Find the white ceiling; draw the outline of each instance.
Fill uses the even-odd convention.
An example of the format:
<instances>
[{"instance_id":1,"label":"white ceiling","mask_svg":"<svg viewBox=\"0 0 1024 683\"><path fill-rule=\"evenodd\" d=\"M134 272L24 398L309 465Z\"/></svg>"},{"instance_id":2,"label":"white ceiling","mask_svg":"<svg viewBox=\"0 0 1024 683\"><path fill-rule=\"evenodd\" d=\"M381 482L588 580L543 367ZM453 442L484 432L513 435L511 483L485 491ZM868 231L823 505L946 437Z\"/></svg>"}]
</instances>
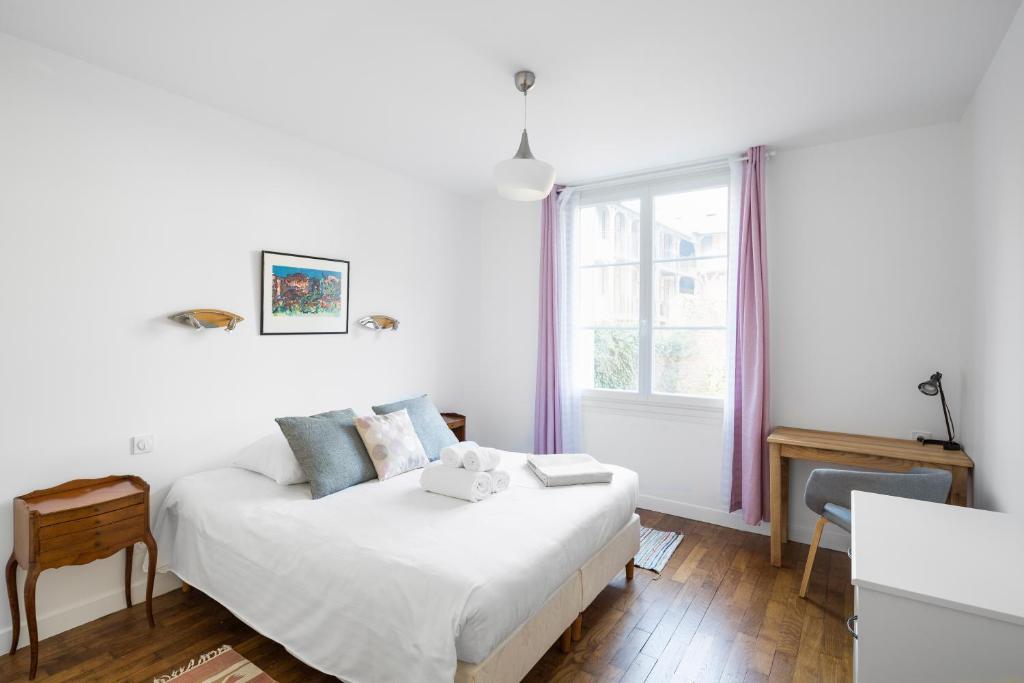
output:
<instances>
[{"instance_id":1,"label":"white ceiling","mask_svg":"<svg viewBox=\"0 0 1024 683\"><path fill-rule=\"evenodd\" d=\"M0 30L290 133L469 195L490 192L493 163L513 154L518 143L522 106L511 73L526 66L537 72L537 85L530 96L530 134L535 155L556 165L559 182L572 182L728 153L759 143L782 147L834 140L960 118L1021 0L520 0L498 3L487 0L302 0L0 0Z\"/></svg>"}]
</instances>

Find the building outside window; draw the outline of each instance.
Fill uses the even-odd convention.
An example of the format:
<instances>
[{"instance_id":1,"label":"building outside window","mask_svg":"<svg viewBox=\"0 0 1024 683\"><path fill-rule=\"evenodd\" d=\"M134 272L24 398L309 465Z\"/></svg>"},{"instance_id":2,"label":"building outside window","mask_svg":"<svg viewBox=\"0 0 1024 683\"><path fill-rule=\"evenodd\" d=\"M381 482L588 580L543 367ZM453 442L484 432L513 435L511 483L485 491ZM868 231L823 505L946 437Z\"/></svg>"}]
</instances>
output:
<instances>
[{"instance_id":1,"label":"building outside window","mask_svg":"<svg viewBox=\"0 0 1024 683\"><path fill-rule=\"evenodd\" d=\"M582 383L590 390L647 397L659 395L722 399L725 392L729 185L729 174L724 171L644 184L583 191L579 202L577 251L577 350L586 372Z\"/></svg>"}]
</instances>

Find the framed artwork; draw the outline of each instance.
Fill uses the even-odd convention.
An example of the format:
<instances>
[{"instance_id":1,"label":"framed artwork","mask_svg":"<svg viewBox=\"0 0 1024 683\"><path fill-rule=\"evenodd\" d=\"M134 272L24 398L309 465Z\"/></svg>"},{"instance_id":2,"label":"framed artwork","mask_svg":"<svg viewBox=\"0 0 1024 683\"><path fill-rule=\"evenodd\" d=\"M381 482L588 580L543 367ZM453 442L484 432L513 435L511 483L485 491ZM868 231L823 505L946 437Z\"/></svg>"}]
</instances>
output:
<instances>
[{"instance_id":1,"label":"framed artwork","mask_svg":"<svg viewBox=\"0 0 1024 683\"><path fill-rule=\"evenodd\" d=\"M349 261L267 251L263 251L261 283L261 335L294 334L348 334L350 270Z\"/></svg>"}]
</instances>

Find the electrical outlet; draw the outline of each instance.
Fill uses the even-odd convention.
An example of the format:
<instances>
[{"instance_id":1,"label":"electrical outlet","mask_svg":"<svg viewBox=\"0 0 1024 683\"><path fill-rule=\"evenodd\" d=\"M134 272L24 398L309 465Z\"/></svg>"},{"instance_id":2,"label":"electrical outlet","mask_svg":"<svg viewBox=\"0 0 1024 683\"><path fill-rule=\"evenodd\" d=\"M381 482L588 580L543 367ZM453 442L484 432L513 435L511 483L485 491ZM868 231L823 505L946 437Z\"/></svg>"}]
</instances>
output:
<instances>
[{"instance_id":1,"label":"electrical outlet","mask_svg":"<svg viewBox=\"0 0 1024 683\"><path fill-rule=\"evenodd\" d=\"M932 438L932 433L927 431L916 430L911 432L911 438L915 440L926 439Z\"/></svg>"},{"instance_id":2,"label":"electrical outlet","mask_svg":"<svg viewBox=\"0 0 1024 683\"><path fill-rule=\"evenodd\" d=\"M155 440L153 435L138 435L131 438L131 450L133 455L152 454L155 450Z\"/></svg>"}]
</instances>

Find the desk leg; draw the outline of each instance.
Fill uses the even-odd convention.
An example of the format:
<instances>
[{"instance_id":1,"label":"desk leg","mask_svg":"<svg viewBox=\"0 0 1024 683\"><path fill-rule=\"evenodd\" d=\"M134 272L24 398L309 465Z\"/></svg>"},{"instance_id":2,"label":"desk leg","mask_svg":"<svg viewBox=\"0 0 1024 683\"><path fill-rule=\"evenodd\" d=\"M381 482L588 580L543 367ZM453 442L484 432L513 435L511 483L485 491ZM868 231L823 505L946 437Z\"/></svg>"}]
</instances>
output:
<instances>
[{"instance_id":1,"label":"desk leg","mask_svg":"<svg viewBox=\"0 0 1024 683\"><path fill-rule=\"evenodd\" d=\"M783 524L782 501L782 461L779 444L769 444L769 482L771 538L771 565L778 567L782 566Z\"/></svg>"},{"instance_id":2,"label":"desk leg","mask_svg":"<svg viewBox=\"0 0 1024 683\"><path fill-rule=\"evenodd\" d=\"M28 572L24 588L24 596L30 643L30 669L29 680L34 679L37 671L38 657L38 637L35 600L37 580L40 572L36 567L31 567Z\"/></svg>"},{"instance_id":3,"label":"desk leg","mask_svg":"<svg viewBox=\"0 0 1024 683\"><path fill-rule=\"evenodd\" d=\"M11 657L15 654L19 640L20 632L20 611L17 593L16 575L17 569L17 562L13 550L6 567L6 584L10 607L12 627L12 638L10 652Z\"/></svg>"},{"instance_id":4,"label":"desk leg","mask_svg":"<svg viewBox=\"0 0 1024 683\"><path fill-rule=\"evenodd\" d=\"M781 511L781 536L783 545L788 542L789 511L789 495L790 491L789 482L789 468L790 462L789 458L780 458L780 471L781 475L780 479Z\"/></svg>"},{"instance_id":5,"label":"desk leg","mask_svg":"<svg viewBox=\"0 0 1024 683\"><path fill-rule=\"evenodd\" d=\"M969 497L969 478L967 468L958 467L951 468L952 480L949 498L949 503L953 505L962 506L968 506Z\"/></svg>"}]
</instances>

